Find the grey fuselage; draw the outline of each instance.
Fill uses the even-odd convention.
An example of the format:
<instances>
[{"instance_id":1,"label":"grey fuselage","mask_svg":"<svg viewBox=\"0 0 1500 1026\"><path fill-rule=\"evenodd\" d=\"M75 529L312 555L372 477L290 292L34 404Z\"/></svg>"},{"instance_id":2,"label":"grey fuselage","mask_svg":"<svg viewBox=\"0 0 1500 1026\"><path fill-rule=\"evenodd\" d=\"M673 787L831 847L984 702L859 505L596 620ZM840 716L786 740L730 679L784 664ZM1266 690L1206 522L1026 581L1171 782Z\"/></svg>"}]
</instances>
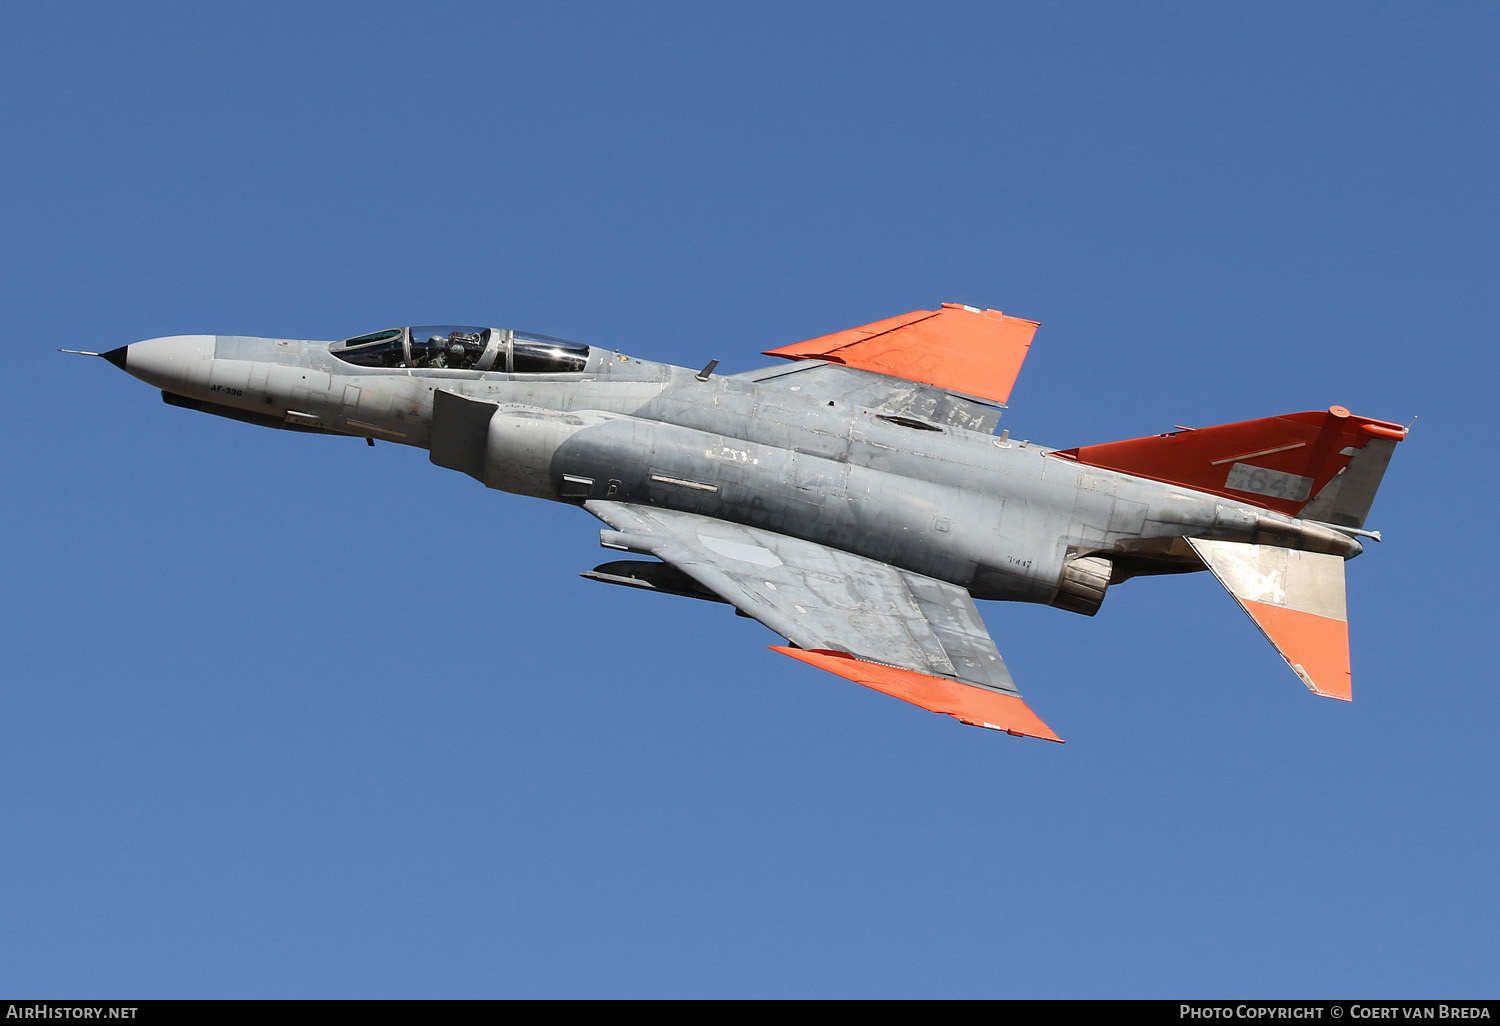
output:
<instances>
[{"instance_id":1,"label":"grey fuselage","mask_svg":"<svg viewBox=\"0 0 1500 1026\"><path fill-rule=\"evenodd\" d=\"M818 377L799 364L723 377L590 348L583 370L571 373L506 373L454 369L358 366L334 356L326 342L201 335L151 339L106 355L130 373L162 389L169 402L259 424L380 439L431 449L433 462L469 473L490 487L575 504L597 498L685 511L806 539L961 586L977 598L1051 603L1092 614L1106 585L1134 575L1203 569L1183 537L1262 542L1353 557L1360 542L1314 524L1204 492L1073 462L1044 447L861 403L881 389L910 383L844 368Z\"/></svg>"}]
</instances>

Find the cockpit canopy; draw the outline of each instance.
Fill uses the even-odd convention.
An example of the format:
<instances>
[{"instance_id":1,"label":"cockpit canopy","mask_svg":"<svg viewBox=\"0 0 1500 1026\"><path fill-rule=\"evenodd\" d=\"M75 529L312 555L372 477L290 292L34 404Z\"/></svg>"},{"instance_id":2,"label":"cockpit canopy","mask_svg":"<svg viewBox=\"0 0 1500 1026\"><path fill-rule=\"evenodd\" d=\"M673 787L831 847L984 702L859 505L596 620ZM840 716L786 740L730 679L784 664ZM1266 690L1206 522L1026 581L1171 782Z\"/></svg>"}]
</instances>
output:
<instances>
[{"instance_id":1,"label":"cockpit canopy","mask_svg":"<svg viewBox=\"0 0 1500 1026\"><path fill-rule=\"evenodd\" d=\"M395 368L436 368L513 373L575 373L585 370L589 346L535 333L469 326L437 325L382 330L332 344L329 351L341 360L361 366Z\"/></svg>"}]
</instances>

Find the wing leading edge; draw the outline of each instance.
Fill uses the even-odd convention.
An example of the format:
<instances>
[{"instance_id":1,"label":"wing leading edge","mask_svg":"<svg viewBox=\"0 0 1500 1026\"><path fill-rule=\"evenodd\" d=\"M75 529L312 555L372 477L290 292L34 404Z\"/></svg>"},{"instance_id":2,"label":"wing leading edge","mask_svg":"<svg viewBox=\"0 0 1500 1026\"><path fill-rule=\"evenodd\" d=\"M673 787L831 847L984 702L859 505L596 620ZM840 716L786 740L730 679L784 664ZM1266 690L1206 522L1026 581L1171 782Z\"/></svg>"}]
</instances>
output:
<instances>
[{"instance_id":1,"label":"wing leading edge","mask_svg":"<svg viewBox=\"0 0 1500 1026\"><path fill-rule=\"evenodd\" d=\"M605 546L655 556L791 642L773 649L871 688L973 725L1061 742L1024 702L967 592L956 586L813 542L688 513L596 500L585 503L585 508L616 530L600 535Z\"/></svg>"}]
</instances>

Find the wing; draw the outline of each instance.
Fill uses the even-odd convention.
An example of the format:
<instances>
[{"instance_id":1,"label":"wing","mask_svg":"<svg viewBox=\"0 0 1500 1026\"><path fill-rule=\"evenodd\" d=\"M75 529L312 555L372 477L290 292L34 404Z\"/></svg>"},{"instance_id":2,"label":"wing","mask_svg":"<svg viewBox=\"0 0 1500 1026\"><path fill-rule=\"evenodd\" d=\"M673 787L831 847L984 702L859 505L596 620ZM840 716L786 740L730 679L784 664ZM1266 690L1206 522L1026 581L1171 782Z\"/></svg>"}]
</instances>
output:
<instances>
[{"instance_id":1,"label":"wing","mask_svg":"<svg viewBox=\"0 0 1500 1026\"><path fill-rule=\"evenodd\" d=\"M816 543L683 512L593 500L584 507L616 530L600 534L605 546L658 557L707 590L788 639L792 647L772 646L774 650L932 711L945 713L969 724L1056 741L1062 741L1023 702L968 593L956 586Z\"/></svg>"},{"instance_id":2,"label":"wing","mask_svg":"<svg viewBox=\"0 0 1500 1026\"><path fill-rule=\"evenodd\" d=\"M796 360L820 359L881 374L916 381L987 400L1006 403L1039 323L1007 316L998 311L945 303L936 311L918 311L773 350L764 354Z\"/></svg>"},{"instance_id":3,"label":"wing","mask_svg":"<svg viewBox=\"0 0 1500 1026\"><path fill-rule=\"evenodd\" d=\"M897 378L851 367L809 359L794 363L744 372L735 376L754 383L762 389L804 393L811 396L839 399L846 403L896 416L905 416L991 435L999 421L1003 406L908 379Z\"/></svg>"}]
</instances>

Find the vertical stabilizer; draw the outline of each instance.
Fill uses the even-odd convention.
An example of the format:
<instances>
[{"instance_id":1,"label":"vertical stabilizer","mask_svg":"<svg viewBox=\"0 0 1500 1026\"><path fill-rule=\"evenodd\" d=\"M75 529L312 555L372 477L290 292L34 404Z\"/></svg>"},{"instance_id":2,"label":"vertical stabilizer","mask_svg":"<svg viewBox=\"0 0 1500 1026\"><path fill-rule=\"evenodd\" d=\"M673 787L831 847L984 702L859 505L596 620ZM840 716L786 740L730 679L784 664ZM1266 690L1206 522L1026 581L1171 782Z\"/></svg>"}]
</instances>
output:
<instances>
[{"instance_id":1,"label":"vertical stabilizer","mask_svg":"<svg viewBox=\"0 0 1500 1026\"><path fill-rule=\"evenodd\" d=\"M1205 491L1293 516L1361 528L1396 443L1407 437L1405 427L1354 415L1338 405L1325 411L1311 411L1082 447L1052 453L1055 457Z\"/></svg>"},{"instance_id":2,"label":"vertical stabilizer","mask_svg":"<svg viewBox=\"0 0 1500 1026\"><path fill-rule=\"evenodd\" d=\"M1312 692L1347 701L1352 698L1344 567L1342 556L1248 543L1187 539L1197 554L1257 625Z\"/></svg>"}]
</instances>

